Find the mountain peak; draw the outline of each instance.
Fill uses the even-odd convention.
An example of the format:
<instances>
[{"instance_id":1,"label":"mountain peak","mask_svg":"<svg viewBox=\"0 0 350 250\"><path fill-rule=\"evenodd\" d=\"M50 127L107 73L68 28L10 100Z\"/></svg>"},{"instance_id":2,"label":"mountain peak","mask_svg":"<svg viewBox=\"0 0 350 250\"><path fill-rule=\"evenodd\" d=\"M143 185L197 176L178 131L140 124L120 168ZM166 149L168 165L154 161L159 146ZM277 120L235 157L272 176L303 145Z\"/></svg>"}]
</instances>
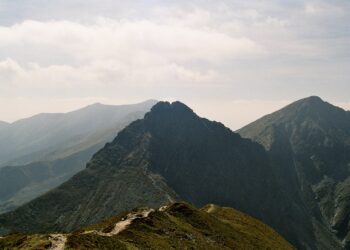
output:
<instances>
[{"instance_id":1,"label":"mountain peak","mask_svg":"<svg viewBox=\"0 0 350 250\"><path fill-rule=\"evenodd\" d=\"M318 104L325 103L325 101L324 101L318 96L312 96L299 100L302 102L312 104Z\"/></svg>"},{"instance_id":2,"label":"mountain peak","mask_svg":"<svg viewBox=\"0 0 350 250\"><path fill-rule=\"evenodd\" d=\"M325 101L323 101L320 97L316 96L312 96L305 98L292 103L276 112L268 116L272 120L280 119L287 120L293 120L297 119L301 121L305 119L313 119L318 121L325 120L332 121L337 120L343 116L346 116L346 111Z\"/></svg>"},{"instance_id":3,"label":"mountain peak","mask_svg":"<svg viewBox=\"0 0 350 250\"><path fill-rule=\"evenodd\" d=\"M320 97L316 96L309 96L311 97L304 98L292 103L288 106L286 107L305 107L303 108L310 107L314 107L314 108L318 107L322 107L326 104L330 105L330 104L322 100Z\"/></svg>"},{"instance_id":4,"label":"mountain peak","mask_svg":"<svg viewBox=\"0 0 350 250\"><path fill-rule=\"evenodd\" d=\"M88 106L103 106L105 105L99 102L95 102L97 103L94 103Z\"/></svg>"},{"instance_id":5,"label":"mountain peak","mask_svg":"<svg viewBox=\"0 0 350 250\"><path fill-rule=\"evenodd\" d=\"M167 115L180 114L185 115L185 114L193 116L195 114L192 109L187 106L183 103L179 101L172 102L172 103L165 101L161 101L154 105L149 113L150 116L157 115Z\"/></svg>"},{"instance_id":6,"label":"mountain peak","mask_svg":"<svg viewBox=\"0 0 350 250\"><path fill-rule=\"evenodd\" d=\"M317 96L311 96L300 100L294 103L299 103L304 105L313 106L320 106L328 103L326 102L319 97Z\"/></svg>"},{"instance_id":7,"label":"mountain peak","mask_svg":"<svg viewBox=\"0 0 350 250\"><path fill-rule=\"evenodd\" d=\"M256 139L254 136L258 136L258 134L263 134L264 129L279 126L288 127L289 129L299 127L305 127L306 125L315 129L317 128L320 132L325 133L325 131L336 133L339 129L343 131L342 133L334 137L344 137L344 133L350 135L350 131L349 127L350 123L350 117L346 111L323 100L319 97L315 96L311 96L292 103L285 107L271 114L265 116L239 130L239 133L244 137ZM258 141L266 147L269 148L270 140L263 141Z\"/></svg>"},{"instance_id":8,"label":"mountain peak","mask_svg":"<svg viewBox=\"0 0 350 250\"><path fill-rule=\"evenodd\" d=\"M168 110L166 111L173 110L181 110L193 112L193 110L183 103L179 101L175 101L171 103L167 101L161 101L152 107L151 111Z\"/></svg>"}]
</instances>

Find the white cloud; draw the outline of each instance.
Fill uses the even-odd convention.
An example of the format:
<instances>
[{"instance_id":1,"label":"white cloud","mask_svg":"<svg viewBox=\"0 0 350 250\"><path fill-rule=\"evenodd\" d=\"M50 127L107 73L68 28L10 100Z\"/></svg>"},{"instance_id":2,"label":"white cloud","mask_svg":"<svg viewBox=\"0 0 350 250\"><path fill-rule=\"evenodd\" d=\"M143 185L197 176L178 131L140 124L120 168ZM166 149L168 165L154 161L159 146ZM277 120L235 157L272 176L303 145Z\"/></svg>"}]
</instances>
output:
<instances>
[{"instance_id":1,"label":"white cloud","mask_svg":"<svg viewBox=\"0 0 350 250\"><path fill-rule=\"evenodd\" d=\"M11 99L23 103L27 100L28 106L39 107L34 100L43 100L57 112L59 106L68 107L76 100L77 105L90 100L116 102L120 100L139 100L153 98L161 99L170 98L183 100L210 114L219 114L220 106L224 111L219 119L233 115L243 121L271 110L275 104L270 105L256 100L268 100L275 103L285 99L295 99L314 94L348 103L348 97L350 76L347 72L350 66L348 44L350 40L350 33L348 28L350 5L340 0L329 2L318 0L276 0L268 2L256 1L219 1L215 2L191 1L132 1L123 3L110 0L102 0L97 3L83 0L51 2L42 7L36 0L28 0L19 7L17 3L10 1L2 2L0 9L0 101ZM10 119L21 114L18 110L12 114L5 110L16 110L14 101L8 103L7 107L0 106L0 119ZM250 101L252 105L260 105L262 111L254 110L250 104L234 103L236 99ZM229 112L242 104L247 111L242 114ZM238 122L225 118L229 123L236 127ZM214 110L204 103L216 106Z\"/></svg>"},{"instance_id":2,"label":"white cloud","mask_svg":"<svg viewBox=\"0 0 350 250\"><path fill-rule=\"evenodd\" d=\"M36 49L39 47L52 49L51 53L65 53L69 59L74 59L79 61L109 59L131 60L143 63L144 57L149 57L153 60L157 59L161 61L165 59L170 61L201 60L209 62L252 55L260 55L264 49L247 37L233 37L228 34L218 32L214 30L196 29L174 23L164 25L146 20L140 21L115 20L100 18L94 24L88 25L67 21L54 21L48 22L28 21L8 27L0 27L0 48L7 48L11 50L19 49L24 51L28 46ZM52 56L42 54L30 59L35 60L39 57Z\"/></svg>"},{"instance_id":3,"label":"white cloud","mask_svg":"<svg viewBox=\"0 0 350 250\"><path fill-rule=\"evenodd\" d=\"M218 80L218 73L214 68L226 61L260 57L265 54L263 48L249 38L243 36L233 37L228 34L212 30L193 28L174 22L163 24L146 20L139 21L117 20L99 18L92 24L84 24L68 21L55 21L41 22L29 20L9 27L0 27L0 56L5 57L0 63L1 79L3 83L0 87L2 96L7 95L12 92L34 95L49 94L55 96L76 93L76 95L89 95L97 88L112 90L114 86L125 90L127 85L146 85L152 88L164 84L174 85L179 84L191 85L212 83Z\"/></svg>"},{"instance_id":4,"label":"white cloud","mask_svg":"<svg viewBox=\"0 0 350 250\"><path fill-rule=\"evenodd\" d=\"M307 1L305 4L304 10L306 14L317 16L321 16L321 15L325 16L336 15L340 15L344 13L344 9L340 6L333 4L329 3L331 2L319 1Z\"/></svg>"}]
</instances>

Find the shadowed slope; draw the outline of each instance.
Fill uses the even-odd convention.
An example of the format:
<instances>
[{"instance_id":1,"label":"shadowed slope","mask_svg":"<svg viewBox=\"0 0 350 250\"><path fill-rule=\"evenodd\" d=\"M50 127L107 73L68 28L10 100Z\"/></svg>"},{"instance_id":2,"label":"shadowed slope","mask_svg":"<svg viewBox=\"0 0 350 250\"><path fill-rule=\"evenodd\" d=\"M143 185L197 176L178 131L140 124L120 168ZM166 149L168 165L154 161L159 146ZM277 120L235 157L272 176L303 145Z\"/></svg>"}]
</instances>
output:
<instances>
[{"instance_id":1,"label":"shadowed slope","mask_svg":"<svg viewBox=\"0 0 350 250\"><path fill-rule=\"evenodd\" d=\"M304 211L310 214L309 221L313 223L319 249L339 249L339 239L346 248L350 248L349 220L350 216L350 177L350 113L321 100L317 97L310 97L294 103L272 114L266 116L239 130L241 135L261 143L268 151L272 160L275 172L279 176L280 184L288 190L288 194L300 207L304 207ZM335 236L339 237L338 241Z\"/></svg>"}]
</instances>

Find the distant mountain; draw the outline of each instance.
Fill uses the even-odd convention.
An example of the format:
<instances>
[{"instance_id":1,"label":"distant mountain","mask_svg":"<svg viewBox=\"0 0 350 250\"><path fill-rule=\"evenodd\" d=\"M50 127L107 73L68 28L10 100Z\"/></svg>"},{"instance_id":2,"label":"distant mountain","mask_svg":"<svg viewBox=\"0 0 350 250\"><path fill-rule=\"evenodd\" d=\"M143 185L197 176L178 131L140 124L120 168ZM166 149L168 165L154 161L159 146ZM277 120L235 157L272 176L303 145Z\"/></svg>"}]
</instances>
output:
<instances>
[{"instance_id":1,"label":"distant mountain","mask_svg":"<svg viewBox=\"0 0 350 250\"><path fill-rule=\"evenodd\" d=\"M313 229L318 249L336 249L337 244L342 246L341 248L350 249L350 112L334 106L322 100L318 97L310 97L296 102L272 114L266 116L238 131L243 137L250 138L264 145L269 154L281 185L287 190L289 195L300 207L304 207L304 211L310 215L309 220L313 225Z\"/></svg>"},{"instance_id":2,"label":"distant mountain","mask_svg":"<svg viewBox=\"0 0 350 250\"><path fill-rule=\"evenodd\" d=\"M109 143L94 156L85 169L57 188L11 212L0 216L0 231L4 233L11 231L28 232L41 232L70 231L85 225L92 224L121 212L140 206L157 207L176 200L186 200L197 206L213 203L236 208L264 221L270 225L301 249L305 246L313 246L312 224L308 224L307 217L297 205L291 202L280 187L269 161L269 157L262 146L248 139L244 139L221 124L197 116L190 108L179 102L170 103L162 102L156 104L142 120L137 120L120 132L113 142Z\"/></svg>"},{"instance_id":3,"label":"distant mountain","mask_svg":"<svg viewBox=\"0 0 350 250\"><path fill-rule=\"evenodd\" d=\"M66 114L43 114L7 125L0 133L1 161L12 158L8 164L17 166L3 166L0 170L0 213L12 210L17 207L61 184L78 172L85 168L86 164L97 151L114 138L119 131L131 122L142 117L157 101L147 101L139 104L118 106L112 106L97 104ZM19 163L27 163L22 165Z\"/></svg>"},{"instance_id":4,"label":"distant mountain","mask_svg":"<svg viewBox=\"0 0 350 250\"><path fill-rule=\"evenodd\" d=\"M9 165L24 165L36 161L42 161L53 160L66 157L72 154L91 147L93 145L113 139L113 135L119 130L135 119L142 118L145 112L149 111L156 101L151 100L138 104L114 106L110 105L95 104L69 113L51 114L41 114L9 124L0 130L0 166Z\"/></svg>"},{"instance_id":5,"label":"distant mountain","mask_svg":"<svg viewBox=\"0 0 350 250\"><path fill-rule=\"evenodd\" d=\"M11 235L0 239L0 249L6 249L62 249L184 249L258 249L271 249L290 250L294 248L271 228L261 222L233 209L216 206L211 204L199 209L183 203L176 203L156 210L145 208L140 208L109 219L99 224L84 228L72 233L48 235Z\"/></svg>"},{"instance_id":6,"label":"distant mountain","mask_svg":"<svg viewBox=\"0 0 350 250\"><path fill-rule=\"evenodd\" d=\"M86 163L90 160L93 154L103 147L103 144L97 144L88 149L73 154L65 158L52 161L36 162L21 166L13 166L0 168L0 214L9 211L13 210L17 207L41 195L63 183L75 174L85 168Z\"/></svg>"},{"instance_id":7,"label":"distant mountain","mask_svg":"<svg viewBox=\"0 0 350 250\"><path fill-rule=\"evenodd\" d=\"M8 126L9 124L9 123L1 121L0 122L0 130Z\"/></svg>"}]
</instances>

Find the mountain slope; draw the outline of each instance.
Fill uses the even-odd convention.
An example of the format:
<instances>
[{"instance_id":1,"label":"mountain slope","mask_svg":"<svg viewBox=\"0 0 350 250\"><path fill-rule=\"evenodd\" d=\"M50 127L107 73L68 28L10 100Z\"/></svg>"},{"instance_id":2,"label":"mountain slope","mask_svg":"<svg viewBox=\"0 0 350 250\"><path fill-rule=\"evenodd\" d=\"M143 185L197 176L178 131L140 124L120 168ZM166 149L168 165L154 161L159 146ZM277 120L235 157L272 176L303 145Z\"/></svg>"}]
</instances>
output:
<instances>
[{"instance_id":1,"label":"mountain slope","mask_svg":"<svg viewBox=\"0 0 350 250\"><path fill-rule=\"evenodd\" d=\"M149 110L154 101L147 101L139 104L119 106L110 106L99 104L92 105L82 109L65 114L46 114L40 115L10 124L0 132L0 147L5 148L0 153L2 157L0 161L4 161L6 152L11 156L16 155L15 160L10 161L7 166L0 167L0 213L12 210L17 207L60 185L81 170L85 168L86 164L91 158L105 143L113 140L117 132L133 121L144 116L145 112ZM27 150L38 151L20 156L24 152L29 153ZM20 163L30 162L21 166Z\"/></svg>"},{"instance_id":2,"label":"mountain slope","mask_svg":"<svg viewBox=\"0 0 350 250\"><path fill-rule=\"evenodd\" d=\"M63 158L82 150L89 148L93 145L113 139L112 135L115 135L115 131L119 130L135 119L140 118L157 102L151 100L138 104L114 106L108 105L96 104L71 112L63 114L41 114L12 123L0 130L0 165L24 165L36 161L54 160L59 158Z\"/></svg>"},{"instance_id":3,"label":"mountain slope","mask_svg":"<svg viewBox=\"0 0 350 250\"><path fill-rule=\"evenodd\" d=\"M9 124L9 123L1 121L0 122L0 130L8 126Z\"/></svg>"},{"instance_id":4,"label":"mountain slope","mask_svg":"<svg viewBox=\"0 0 350 250\"><path fill-rule=\"evenodd\" d=\"M69 231L85 225L91 224L120 212L142 205L155 207L174 200L183 199L197 206L213 203L236 208L262 220L273 227L297 246L313 245L312 224L306 224L306 214L301 214L301 209L289 201L279 186L269 162L268 156L262 146L249 140L242 138L221 124L198 117L191 109L179 102L170 103L160 102L153 107L143 120L137 120L121 131L113 142L109 143L93 157L85 169L57 188L10 213L0 216L1 232L16 231L33 232L54 231L58 230Z\"/></svg>"},{"instance_id":5,"label":"mountain slope","mask_svg":"<svg viewBox=\"0 0 350 250\"><path fill-rule=\"evenodd\" d=\"M296 102L272 114L266 116L238 131L243 137L250 138L262 144L268 150L275 169L275 173L279 175L280 184L288 188L290 197L310 214L310 220L313 224L315 234L318 241L318 249L333 249L339 240L346 249L350 249L350 230L349 226L350 210L350 113L323 101L317 97L310 97Z\"/></svg>"},{"instance_id":6,"label":"mountain slope","mask_svg":"<svg viewBox=\"0 0 350 250\"><path fill-rule=\"evenodd\" d=\"M261 222L231 208L225 208L214 205L208 205L200 209L196 209L186 204L176 203L156 210L151 210L146 208L134 210L130 213L115 217L107 220L102 223L65 235L32 235L28 236L18 235L13 235L0 239L0 247L13 249L15 245L20 249L45 249L60 244L61 249L282 249L293 249L293 247L273 230ZM114 232L118 226L119 230ZM127 218L121 221L122 217Z\"/></svg>"},{"instance_id":7,"label":"mountain slope","mask_svg":"<svg viewBox=\"0 0 350 250\"><path fill-rule=\"evenodd\" d=\"M65 158L52 161L30 163L30 164L23 166L13 166L0 168L0 214L11 210L43 194L61 184L78 172L84 169L86 164L91 158L91 156L104 146L102 144L98 144L87 149L71 155Z\"/></svg>"}]
</instances>

